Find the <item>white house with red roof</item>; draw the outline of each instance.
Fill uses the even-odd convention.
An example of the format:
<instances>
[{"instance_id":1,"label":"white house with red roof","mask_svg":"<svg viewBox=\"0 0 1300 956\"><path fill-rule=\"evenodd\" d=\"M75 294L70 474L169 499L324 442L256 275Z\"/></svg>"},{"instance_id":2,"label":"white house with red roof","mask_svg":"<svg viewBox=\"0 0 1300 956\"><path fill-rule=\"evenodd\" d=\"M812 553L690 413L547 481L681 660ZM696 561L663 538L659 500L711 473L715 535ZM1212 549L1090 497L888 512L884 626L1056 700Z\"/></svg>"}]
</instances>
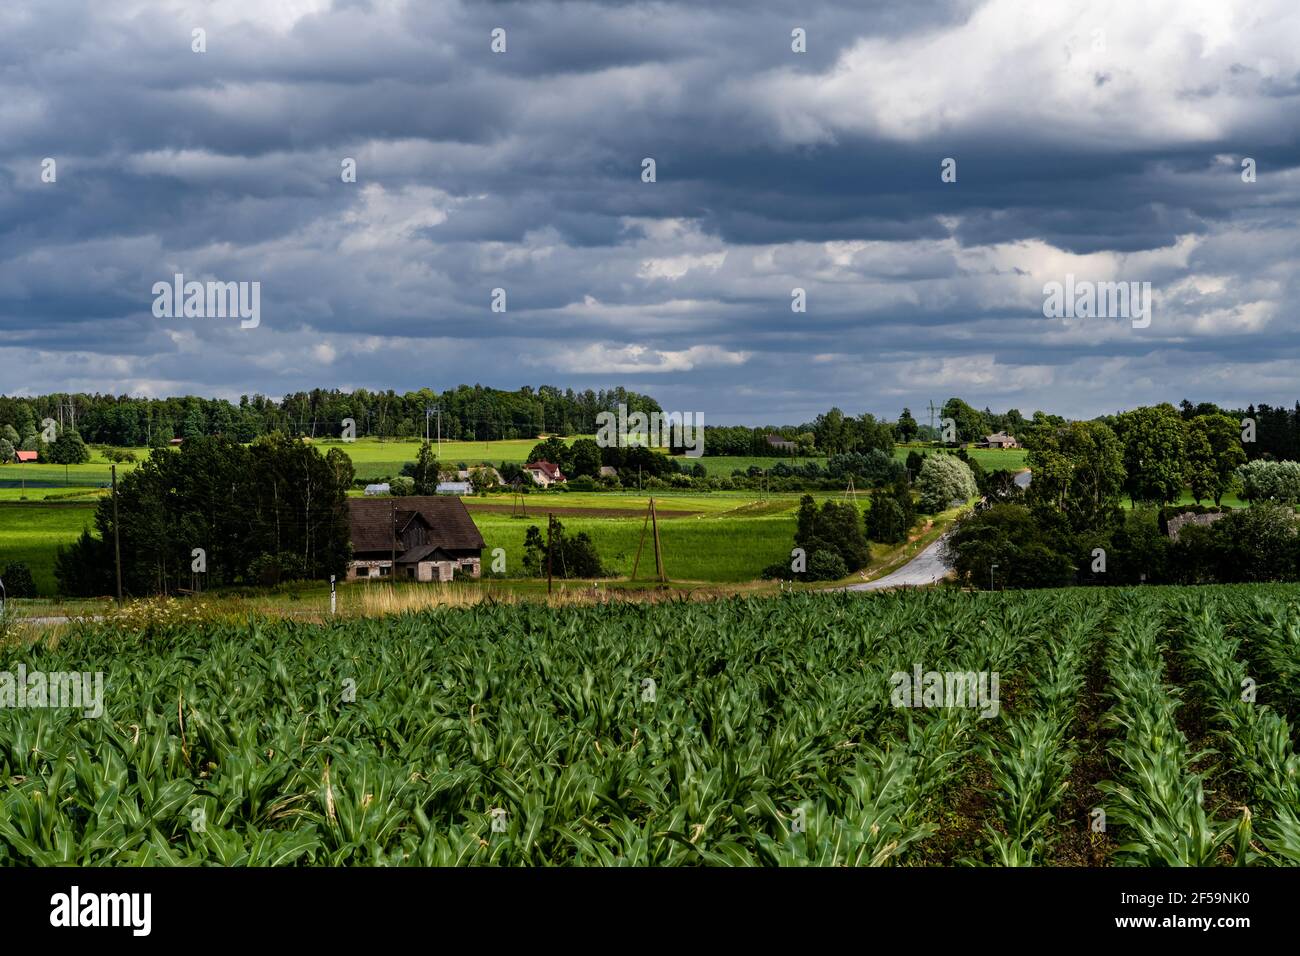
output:
<instances>
[{"instance_id":1,"label":"white house with red roof","mask_svg":"<svg viewBox=\"0 0 1300 956\"><path fill-rule=\"evenodd\" d=\"M529 463L524 466L523 470L531 476L535 483L543 487L548 487L553 484L566 482L566 478L556 464L544 460Z\"/></svg>"}]
</instances>

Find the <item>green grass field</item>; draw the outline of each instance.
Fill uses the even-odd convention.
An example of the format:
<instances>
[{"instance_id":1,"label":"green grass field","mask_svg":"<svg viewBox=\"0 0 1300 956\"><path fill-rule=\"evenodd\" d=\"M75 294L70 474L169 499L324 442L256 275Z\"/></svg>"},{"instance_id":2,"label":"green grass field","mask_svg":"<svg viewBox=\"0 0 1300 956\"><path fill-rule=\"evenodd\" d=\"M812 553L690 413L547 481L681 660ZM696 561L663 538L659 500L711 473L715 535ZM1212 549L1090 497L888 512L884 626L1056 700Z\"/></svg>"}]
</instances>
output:
<instances>
[{"instance_id":1,"label":"green grass field","mask_svg":"<svg viewBox=\"0 0 1300 956\"><path fill-rule=\"evenodd\" d=\"M655 498L659 509L699 512L688 517L664 517L658 523L667 572L676 579L707 582L736 582L755 579L764 567L789 554L794 532L794 513L799 497L788 495L758 503L752 496L716 494ZM563 515L558 518L568 532L584 531L591 535L604 564L616 575L630 574L644 519L647 497L615 494L528 495L528 517L516 519L507 513L477 511L472 514L488 545L483 558L489 564L491 550L498 547L506 550L508 575L520 575L525 533L531 524L545 529L547 508L580 507L595 509L592 515ZM0 567L11 560L27 563L42 596L55 594L54 562L56 548L75 539L84 527L93 527L93 502L60 503L0 501ZM469 500L509 505L509 495ZM641 566L653 572L653 554L648 545Z\"/></svg>"},{"instance_id":2,"label":"green grass field","mask_svg":"<svg viewBox=\"0 0 1300 956\"><path fill-rule=\"evenodd\" d=\"M102 496L110 493L108 490L94 487L74 487L42 488L14 488L0 487L0 502L14 502L71 501L92 502Z\"/></svg>"},{"instance_id":3,"label":"green grass field","mask_svg":"<svg viewBox=\"0 0 1300 956\"><path fill-rule=\"evenodd\" d=\"M370 479L399 473L402 465L417 458L422 440L381 441L367 438L347 443L333 439L312 441L323 453L333 446L345 451L353 461L359 478ZM92 448L90 462L66 467L42 462L0 465L0 482L26 481L85 487L107 484L110 480L110 463L97 448ZM538 439L522 439L487 443L443 441L439 447L440 461L453 464L463 461L473 465L487 460L495 464L504 461L524 462ZM147 448L127 448L140 461L146 460L151 450ZM133 468L134 463L124 463L117 468L119 476ZM56 489L35 489L31 492L38 495ZM566 440L570 442L577 440L576 436Z\"/></svg>"},{"instance_id":4,"label":"green grass field","mask_svg":"<svg viewBox=\"0 0 1300 956\"><path fill-rule=\"evenodd\" d=\"M714 514L744 510L750 513L762 504L779 509L796 507L800 495L793 493L772 494L764 503L757 492L747 490L701 493L676 491L655 492L656 509L674 511L688 511ZM529 514L551 508L577 507L606 510L613 509L643 513L647 508L649 493L624 492L561 492L531 493L522 497ZM467 497L463 499L471 510L479 503L510 506L514 500L510 494L495 494L484 496ZM814 497L819 500L836 496L818 492Z\"/></svg>"},{"instance_id":5,"label":"green grass field","mask_svg":"<svg viewBox=\"0 0 1300 956\"><path fill-rule=\"evenodd\" d=\"M5 464L0 466L0 481L7 485L25 480L31 487L27 488L29 496L64 490L70 487L88 487L107 486L111 480L110 463L96 452L87 464L67 466L67 473L65 477L65 466L43 463ZM131 462L118 466L119 477L135 466ZM146 448L142 458L149 454Z\"/></svg>"},{"instance_id":6,"label":"green grass field","mask_svg":"<svg viewBox=\"0 0 1300 956\"><path fill-rule=\"evenodd\" d=\"M37 500L47 494L67 488L86 488L106 485L110 480L110 464L98 449L92 449L91 462L72 466L37 463L0 465L0 484L23 480L58 486L28 489L28 497ZM341 448L352 459L357 478L370 481L399 474L403 464L417 459L421 439L383 441L365 438L350 443L334 439L313 441L313 445L324 452L333 447ZM524 463L537 442L536 438L486 442L443 441L438 449L439 461L449 464L468 464L512 462ZM690 458L682 456L678 460L688 464L701 463L710 476L730 477L734 470L746 471L751 466L770 468L782 461L792 464L811 462L825 465L826 457L784 458L733 456ZM1025 452L1020 449L1005 450L975 449L968 453L986 469L1024 467ZM902 462L913 449L924 450L918 446L896 446L895 457ZM150 452L148 448L130 448L139 462L145 460ZM133 468L135 464L125 463L118 467L119 476ZM5 500L12 489L0 487L0 500ZM565 440L571 443L584 436L574 436Z\"/></svg>"},{"instance_id":7,"label":"green grass field","mask_svg":"<svg viewBox=\"0 0 1300 956\"><path fill-rule=\"evenodd\" d=\"M824 466L826 462L826 457L804 457L788 458L766 457L729 456L690 458L683 456L676 456L676 460L685 465L690 466L698 463L703 465L710 477L731 477L734 470L745 471L753 465L761 469L770 469L780 462L795 465L811 462Z\"/></svg>"},{"instance_id":8,"label":"green grass field","mask_svg":"<svg viewBox=\"0 0 1300 956\"><path fill-rule=\"evenodd\" d=\"M398 475L403 464L416 460L423 440L395 441L380 441L372 439L360 439L354 442L344 442L336 440L319 440L312 443L324 453L331 447L339 447L352 458L357 478L371 480ZM489 442L461 442L443 441L437 448L439 462L454 465L462 461L469 465L487 462L495 465L504 462L524 463L538 439L523 439Z\"/></svg>"},{"instance_id":9,"label":"green grass field","mask_svg":"<svg viewBox=\"0 0 1300 956\"><path fill-rule=\"evenodd\" d=\"M55 594L54 561L57 547L76 539L84 527L94 528L94 507L86 504L74 503L0 502L0 569L10 562L26 563L40 594L47 596Z\"/></svg>"},{"instance_id":10,"label":"green grass field","mask_svg":"<svg viewBox=\"0 0 1300 956\"><path fill-rule=\"evenodd\" d=\"M721 583L754 580L764 567L788 557L796 527L793 512L755 517L701 517L661 520L658 524L666 572L672 579ZM562 517L558 519L567 533L586 532L592 537L603 564L617 576L630 575L644 521L638 515L625 519ZM490 566L491 548L505 548L508 574L519 574L525 534L529 526L535 524L545 533L546 519L521 519L499 514L478 515L474 518L487 543L483 561ZM638 573L646 578L654 576L653 544L648 531Z\"/></svg>"}]
</instances>

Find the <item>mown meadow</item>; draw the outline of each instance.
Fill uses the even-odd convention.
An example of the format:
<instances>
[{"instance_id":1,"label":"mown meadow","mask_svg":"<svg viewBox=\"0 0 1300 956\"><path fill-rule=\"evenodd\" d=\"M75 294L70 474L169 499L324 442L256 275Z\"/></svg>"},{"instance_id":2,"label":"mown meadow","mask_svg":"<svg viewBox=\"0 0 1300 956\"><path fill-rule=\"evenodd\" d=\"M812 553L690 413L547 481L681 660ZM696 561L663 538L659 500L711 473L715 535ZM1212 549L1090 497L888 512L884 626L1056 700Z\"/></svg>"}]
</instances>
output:
<instances>
[{"instance_id":1,"label":"mown meadow","mask_svg":"<svg viewBox=\"0 0 1300 956\"><path fill-rule=\"evenodd\" d=\"M72 709L0 709L0 864L443 865L1294 865L1300 862L1295 722L1300 716L1300 618L1294 585L979 593L939 590L887 595L802 594L705 602L612 603L556 609L538 603L494 604L321 625L279 621L85 624L48 642L3 650L7 670L104 672L104 715L95 719ZM999 673L1000 710L987 720L971 707L895 707L891 675L915 668ZM1245 676L1258 686L1255 700L1241 700Z\"/></svg>"}]
</instances>

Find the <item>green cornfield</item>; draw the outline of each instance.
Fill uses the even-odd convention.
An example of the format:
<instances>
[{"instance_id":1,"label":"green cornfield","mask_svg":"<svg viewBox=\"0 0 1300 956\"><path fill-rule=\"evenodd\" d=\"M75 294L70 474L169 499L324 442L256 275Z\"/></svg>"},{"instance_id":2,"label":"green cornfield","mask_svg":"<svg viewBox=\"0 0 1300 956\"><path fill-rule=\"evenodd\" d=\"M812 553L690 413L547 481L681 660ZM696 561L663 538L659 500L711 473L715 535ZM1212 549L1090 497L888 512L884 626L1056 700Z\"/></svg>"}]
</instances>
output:
<instances>
[{"instance_id":1,"label":"green cornfield","mask_svg":"<svg viewBox=\"0 0 1300 956\"><path fill-rule=\"evenodd\" d=\"M103 672L103 714L68 708L0 708L0 865L1085 865L1300 865L1300 773L1295 727L1300 715L1300 590L1290 585L972 593L947 590L871 595L803 593L764 598L553 608L540 604L483 605L322 626L284 621L147 626L141 630L91 623L51 643L0 648L7 673ZM1000 679L996 716L968 706L896 707L893 675L918 671L996 673Z\"/></svg>"}]
</instances>

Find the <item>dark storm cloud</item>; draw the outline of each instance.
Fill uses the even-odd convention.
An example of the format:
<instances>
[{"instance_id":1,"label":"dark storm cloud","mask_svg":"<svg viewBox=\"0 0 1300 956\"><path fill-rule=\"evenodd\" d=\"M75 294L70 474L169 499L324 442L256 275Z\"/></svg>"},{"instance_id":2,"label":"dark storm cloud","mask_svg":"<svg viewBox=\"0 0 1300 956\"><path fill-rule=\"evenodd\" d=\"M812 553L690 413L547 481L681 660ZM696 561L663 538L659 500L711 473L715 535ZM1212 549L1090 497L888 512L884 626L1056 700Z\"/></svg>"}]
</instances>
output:
<instances>
[{"instance_id":1,"label":"dark storm cloud","mask_svg":"<svg viewBox=\"0 0 1300 956\"><path fill-rule=\"evenodd\" d=\"M832 403L896 415L896 405L961 393L977 404L1042 406L1082 414L1186 393L1231 402L1254 387L1283 389L1294 358L1295 212L1300 197L1295 14L1284 7L1270 32L1212 27L1214 5L1157 0L1148 12L1101 6L1075 19L1019 1L789 4L300 2L282 5L125 0L121 4L17 3L0 14L0 391L86 389L232 394L331 385L407 388L482 383L626 384L724 420L796 420ZM1120 323L1071 328L1042 316L1042 286L1066 273L1153 281L1161 320L1144 336ZM153 318L151 286L177 272L190 279L262 282L264 325L244 333L210 320ZM508 290L509 312L487 311L493 288ZM41 158L58 160L58 183L41 183ZM1242 157L1257 158L1258 182L1241 183ZM808 54L790 52L792 28L807 30ZM507 29L507 54L490 52L492 28ZM940 182L943 158L958 159L957 183ZM208 53L190 52L193 28L207 29ZM658 182L640 182L642 158L656 159ZM790 312L792 288L806 289L808 312ZM340 182L343 158L357 160L358 182ZM1105 50L1087 44L1102 24Z\"/></svg>"}]
</instances>

